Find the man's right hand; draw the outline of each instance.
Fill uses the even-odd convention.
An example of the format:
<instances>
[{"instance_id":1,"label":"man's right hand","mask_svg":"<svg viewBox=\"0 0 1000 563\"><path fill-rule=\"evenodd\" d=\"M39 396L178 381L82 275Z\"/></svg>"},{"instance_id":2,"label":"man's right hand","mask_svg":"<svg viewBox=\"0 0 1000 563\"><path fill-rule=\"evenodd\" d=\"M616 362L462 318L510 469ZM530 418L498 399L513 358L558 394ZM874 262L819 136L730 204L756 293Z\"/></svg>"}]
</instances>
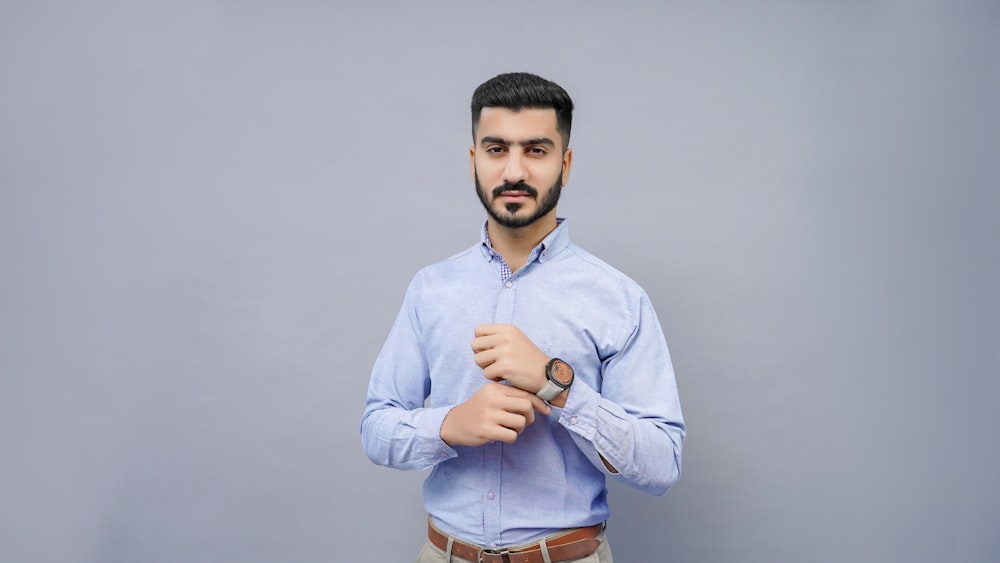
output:
<instances>
[{"instance_id":1,"label":"man's right hand","mask_svg":"<svg viewBox=\"0 0 1000 563\"><path fill-rule=\"evenodd\" d=\"M467 400L451 409L445 417L440 432L441 439L451 446L478 446L493 441L500 441L506 443L514 443L525 428L534 422L536 410L546 415L551 412L551 407L535 395L512 386L494 382L488 382Z\"/></svg>"}]
</instances>

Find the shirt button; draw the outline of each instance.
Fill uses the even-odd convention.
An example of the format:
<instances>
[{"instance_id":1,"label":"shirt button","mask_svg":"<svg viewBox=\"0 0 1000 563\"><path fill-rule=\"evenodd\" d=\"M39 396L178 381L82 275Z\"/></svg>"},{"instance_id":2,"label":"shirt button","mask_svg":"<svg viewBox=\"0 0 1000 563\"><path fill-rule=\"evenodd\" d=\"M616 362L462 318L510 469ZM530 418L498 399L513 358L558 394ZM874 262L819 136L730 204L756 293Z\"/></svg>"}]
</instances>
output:
<instances>
[{"instance_id":1,"label":"shirt button","mask_svg":"<svg viewBox=\"0 0 1000 563\"><path fill-rule=\"evenodd\" d=\"M513 287L513 282L509 281L508 281L504 284L505 286L505 287L509 289Z\"/></svg>"},{"instance_id":2,"label":"shirt button","mask_svg":"<svg viewBox=\"0 0 1000 563\"><path fill-rule=\"evenodd\" d=\"M495 499L495 495L492 491L487 494L487 498L492 501L493 500Z\"/></svg>"},{"instance_id":3,"label":"shirt button","mask_svg":"<svg viewBox=\"0 0 1000 563\"><path fill-rule=\"evenodd\" d=\"M575 416L571 416L569 421L571 425L576 425L578 421L578 420L577 416L573 415Z\"/></svg>"}]
</instances>

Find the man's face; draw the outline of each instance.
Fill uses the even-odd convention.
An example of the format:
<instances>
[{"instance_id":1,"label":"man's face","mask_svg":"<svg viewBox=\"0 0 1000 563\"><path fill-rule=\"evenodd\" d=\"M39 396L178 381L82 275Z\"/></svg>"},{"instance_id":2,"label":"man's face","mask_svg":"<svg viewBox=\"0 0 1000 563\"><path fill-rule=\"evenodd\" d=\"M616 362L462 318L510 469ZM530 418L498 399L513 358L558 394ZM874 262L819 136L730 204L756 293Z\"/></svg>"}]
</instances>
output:
<instances>
[{"instance_id":1,"label":"man's face","mask_svg":"<svg viewBox=\"0 0 1000 563\"><path fill-rule=\"evenodd\" d=\"M562 187L568 181L572 157L571 149L563 150L563 141L557 129L556 115L554 109L523 109L516 112L505 108L487 107L482 110L475 137L475 144L470 150L472 171L478 195L489 215L497 224L510 228L518 228L530 225L542 218L551 216L552 220Z\"/></svg>"}]
</instances>

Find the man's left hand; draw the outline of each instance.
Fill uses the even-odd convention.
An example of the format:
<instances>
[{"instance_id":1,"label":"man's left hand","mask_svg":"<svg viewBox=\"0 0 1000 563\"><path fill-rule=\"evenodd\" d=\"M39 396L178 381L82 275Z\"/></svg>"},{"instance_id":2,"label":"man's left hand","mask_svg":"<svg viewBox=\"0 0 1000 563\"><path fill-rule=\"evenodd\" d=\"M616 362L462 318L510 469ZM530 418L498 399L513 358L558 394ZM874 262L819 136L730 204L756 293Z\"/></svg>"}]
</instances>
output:
<instances>
[{"instance_id":1,"label":"man's left hand","mask_svg":"<svg viewBox=\"0 0 1000 563\"><path fill-rule=\"evenodd\" d=\"M531 393L536 393L546 384L545 367L550 358L544 353L516 326L507 324L477 325L472 343L476 364L482 368L485 377L494 381L505 380L512 385Z\"/></svg>"}]
</instances>

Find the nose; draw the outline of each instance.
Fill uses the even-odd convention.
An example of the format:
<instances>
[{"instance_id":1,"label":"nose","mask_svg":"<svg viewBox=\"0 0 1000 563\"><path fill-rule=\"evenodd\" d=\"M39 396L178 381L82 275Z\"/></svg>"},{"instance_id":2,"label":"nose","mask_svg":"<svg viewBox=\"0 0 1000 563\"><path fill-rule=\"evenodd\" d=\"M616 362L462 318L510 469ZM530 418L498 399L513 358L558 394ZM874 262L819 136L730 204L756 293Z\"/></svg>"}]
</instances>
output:
<instances>
[{"instance_id":1,"label":"nose","mask_svg":"<svg viewBox=\"0 0 1000 563\"><path fill-rule=\"evenodd\" d=\"M520 151L512 150L509 154L504 171L503 178L504 182L514 184L527 180L528 173L523 161L523 156Z\"/></svg>"}]
</instances>

